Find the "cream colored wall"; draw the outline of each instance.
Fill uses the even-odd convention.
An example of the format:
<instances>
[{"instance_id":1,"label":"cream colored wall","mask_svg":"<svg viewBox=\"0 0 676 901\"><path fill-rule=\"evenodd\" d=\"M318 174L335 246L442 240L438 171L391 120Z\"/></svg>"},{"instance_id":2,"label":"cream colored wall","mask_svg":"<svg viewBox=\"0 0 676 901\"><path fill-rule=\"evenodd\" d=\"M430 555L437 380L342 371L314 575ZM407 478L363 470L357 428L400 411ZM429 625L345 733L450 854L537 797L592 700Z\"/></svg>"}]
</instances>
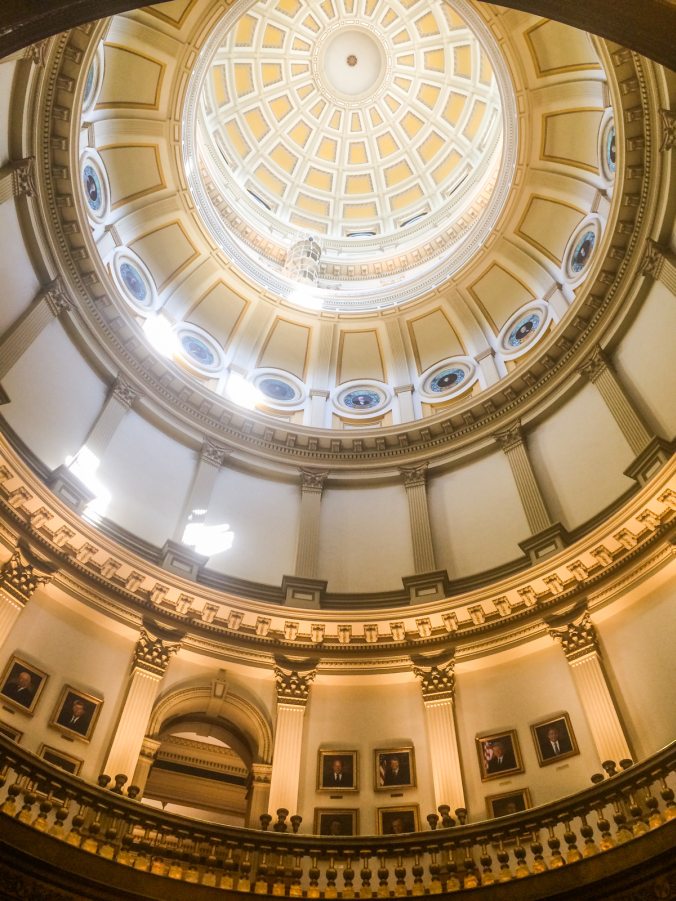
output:
<instances>
[{"instance_id":1,"label":"cream colored wall","mask_svg":"<svg viewBox=\"0 0 676 901\"><path fill-rule=\"evenodd\" d=\"M16 62L4 63L0 65L0 123L3 125L0 128L0 166L4 165L9 159L9 130L7 126L9 119L9 114L11 94L11 87L16 67Z\"/></svg>"},{"instance_id":2,"label":"cream colored wall","mask_svg":"<svg viewBox=\"0 0 676 901\"><path fill-rule=\"evenodd\" d=\"M94 781L102 769L132 658L132 642L116 632L115 624L100 615L86 615L79 605L68 607L57 599L53 590L48 593L39 589L19 617L0 652L0 670L4 668L10 657L15 654L49 675L32 717L16 711L12 712L0 700L0 719L25 733L20 745L36 754L42 743L83 760L81 777ZM90 743L78 739L70 740L62 735L60 729L48 726L65 683L76 689L104 700Z\"/></svg>"},{"instance_id":3,"label":"cream colored wall","mask_svg":"<svg viewBox=\"0 0 676 901\"><path fill-rule=\"evenodd\" d=\"M66 456L76 454L82 445L103 404L107 389L75 348L58 320L52 320L25 352L3 381L3 386L12 401L2 407L2 414L19 436L47 467L53 469L64 463Z\"/></svg>"},{"instance_id":4,"label":"cream colored wall","mask_svg":"<svg viewBox=\"0 0 676 901\"><path fill-rule=\"evenodd\" d=\"M328 580L328 590L332 592L371 591L401 588L401 576L412 575L414 571L409 520L408 502L403 484L372 487L338 488L326 487L322 497L319 563L319 577Z\"/></svg>"},{"instance_id":5,"label":"cream colored wall","mask_svg":"<svg viewBox=\"0 0 676 901\"><path fill-rule=\"evenodd\" d=\"M0 207L0 235L2 243L2 253L0 253L0 283L2 287L2 301L0 305L0 335L12 325L20 314L27 308L38 292L40 285L31 265L20 230L15 203L2 203ZM4 67L0 66L0 74Z\"/></svg>"},{"instance_id":6,"label":"cream colored wall","mask_svg":"<svg viewBox=\"0 0 676 901\"><path fill-rule=\"evenodd\" d=\"M509 464L504 453L497 451L459 468L430 479L428 495L437 566L447 569L451 578L466 576L505 563L523 555L517 543L528 537L530 533Z\"/></svg>"},{"instance_id":7,"label":"cream colored wall","mask_svg":"<svg viewBox=\"0 0 676 901\"><path fill-rule=\"evenodd\" d=\"M588 383L566 401L564 405L528 434L528 449L534 468L553 519L561 521L568 529L579 526L609 505L634 484L623 472L635 457L596 387Z\"/></svg>"},{"instance_id":8,"label":"cream colored wall","mask_svg":"<svg viewBox=\"0 0 676 901\"><path fill-rule=\"evenodd\" d=\"M664 438L671 439L676 436L676 368L673 364L674 354L674 337L676 333L676 305L673 295L661 281L654 281L650 286L636 318L613 356L617 371L641 410L648 413L649 420ZM665 365L665 361L670 361L673 365Z\"/></svg>"},{"instance_id":9,"label":"cream colored wall","mask_svg":"<svg viewBox=\"0 0 676 901\"><path fill-rule=\"evenodd\" d=\"M421 692L412 675L404 683L378 684L376 679L334 679L330 685L319 676L312 687L305 717L302 754L300 762L301 772L299 813L303 816L302 832L311 832L314 808L359 808L361 834L375 834L377 826L377 808L419 804L421 820L435 808ZM344 792L341 799L330 799L330 793L316 791L318 753L320 749L355 750L359 751L359 792ZM374 750L391 749L414 746L417 777L417 788L392 791L374 791Z\"/></svg>"},{"instance_id":10,"label":"cream colored wall","mask_svg":"<svg viewBox=\"0 0 676 901\"><path fill-rule=\"evenodd\" d=\"M228 523L235 535L231 549L210 559L208 567L225 574L266 583L280 585L283 575L294 573L300 498L300 488L298 484L259 478L228 468L227 463L220 472L214 489L207 519L209 523Z\"/></svg>"}]
</instances>

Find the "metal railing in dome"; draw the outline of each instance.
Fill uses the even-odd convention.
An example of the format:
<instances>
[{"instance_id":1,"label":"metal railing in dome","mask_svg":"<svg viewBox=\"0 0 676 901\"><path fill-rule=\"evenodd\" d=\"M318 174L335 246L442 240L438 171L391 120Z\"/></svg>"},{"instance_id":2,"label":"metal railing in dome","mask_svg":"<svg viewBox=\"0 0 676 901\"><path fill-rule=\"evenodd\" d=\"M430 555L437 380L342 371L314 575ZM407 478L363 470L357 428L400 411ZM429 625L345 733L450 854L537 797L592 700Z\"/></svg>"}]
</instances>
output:
<instances>
[{"instance_id":1,"label":"metal railing in dome","mask_svg":"<svg viewBox=\"0 0 676 901\"><path fill-rule=\"evenodd\" d=\"M644 761L614 773L580 792L542 806L495 819L438 829L444 819L430 815L431 830L401 835L338 837L318 836L286 831L284 816L270 829L257 830L213 824L159 811L109 789L91 785L52 766L0 735L0 817L10 817L60 841L126 867L176 880L228 890L278 896L320 898L391 897L449 892L535 876L605 852L664 826L676 817L673 784L676 767L676 742ZM300 817L293 817L292 829L299 829Z\"/></svg>"}]
</instances>

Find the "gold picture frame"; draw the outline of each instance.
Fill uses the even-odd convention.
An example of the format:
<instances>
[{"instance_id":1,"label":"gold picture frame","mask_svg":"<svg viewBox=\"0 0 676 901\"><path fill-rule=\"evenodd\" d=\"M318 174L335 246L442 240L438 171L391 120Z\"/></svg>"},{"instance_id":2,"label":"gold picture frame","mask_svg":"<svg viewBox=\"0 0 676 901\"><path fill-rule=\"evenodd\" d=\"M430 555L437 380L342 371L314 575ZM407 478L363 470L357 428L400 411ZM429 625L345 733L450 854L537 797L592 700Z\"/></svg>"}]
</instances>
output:
<instances>
[{"instance_id":1,"label":"gold picture frame","mask_svg":"<svg viewBox=\"0 0 676 901\"><path fill-rule=\"evenodd\" d=\"M487 796L485 799L488 818L496 818L513 814L529 809L532 805L530 793L528 788L525 788Z\"/></svg>"},{"instance_id":2,"label":"gold picture frame","mask_svg":"<svg viewBox=\"0 0 676 901\"><path fill-rule=\"evenodd\" d=\"M69 737L74 737L86 742L90 741L103 703L102 699L80 690L70 685L64 685L50 720L50 725Z\"/></svg>"},{"instance_id":3,"label":"gold picture frame","mask_svg":"<svg viewBox=\"0 0 676 901\"><path fill-rule=\"evenodd\" d=\"M359 791L358 751L341 749L319 749L318 753L317 774L317 791L339 793L347 792L355 792Z\"/></svg>"},{"instance_id":4,"label":"gold picture frame","mask_svg":"<svg viewBox=\"0 0 676 901\"><path fill-rule=\"evenodd\" d=\"M503 730L475 737L482 782L524 772L523 764L516 730Z\"/></svg>"},{"instance_id":5,"label":"gold picture frame","mask_svg":"<svg viewBox=\"0 0 676 901\"><path fill-rule=\"evenodd\" d=\"M379 791L391 791L398 788L403 789L416 787L415 755L413 746L379 749L374 750L374 790Z\"/></svg>"},{"instance_id":6,"label":"gold picture frame","mask_svg":"<svg viewBox=\"0 0 676 901\"><path fill-rule=\"evenodd\" d=\"M359 834L359 808L314 808L314 834L324 836L355 836Z\"/></svg>"},{"instance_id":7,"label":"gold picture frame","mask_svg":"<svg viewBox=\"0 0 676 901\"><path fill-rule=\"evenodd\" d=\"M579 751L569 716L566 712L562 712L530 725L532 736L540 767L551 765L569 757L577 755Z\"/></svg>"},{"instance_id":8,"label":"gold picture frame","mask_svg":"<svg viewBox=\"0 0 676 901\"><path fill-rule=\"evenodd\" d=\"M0 678L0 702L4 705L9 704L13 710L19 711L27 715L32 716L49 677L48 674L19 656L11 655Z\"/></svg>"},{"instance_id":9,"label":"gold picture frame","mask_svg":"<svg viewBox=\"0 0 676 901\"><path fill-rule=\"evenodd\" d=\"M419 804L390 807L382 807L377 809L377 826L379 835L391 835L412 833L420 831Z\"/></svg>"},{"instance_id":10,"label":"gold picture frame","mask_svg":"<svg viewBox=\"0 0 676 901\"><path fill-rule=\"evenodd\" d=\"M83 760L45 744L41 744L38 750L38 756L47 762L64 770L73 775L78 775L83 765Z\"/></svg>"}]
</instances>

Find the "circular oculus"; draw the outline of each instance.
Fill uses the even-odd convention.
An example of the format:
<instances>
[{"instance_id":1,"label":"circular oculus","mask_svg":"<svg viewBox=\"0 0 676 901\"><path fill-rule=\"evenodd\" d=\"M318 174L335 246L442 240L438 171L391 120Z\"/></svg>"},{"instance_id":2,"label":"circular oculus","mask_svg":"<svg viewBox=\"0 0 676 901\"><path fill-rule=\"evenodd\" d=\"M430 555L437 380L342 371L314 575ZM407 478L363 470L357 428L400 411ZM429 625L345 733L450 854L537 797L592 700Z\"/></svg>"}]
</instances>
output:
<instances>
[{"instance_id":1,"label":"circular oculus","mask_svg":"<svg viewBox=\"0 0 676 901\"><path fill-rule=\"evenodd\" d=\"M84 167L82 174L83 184L88 205L93 212L98 214L101 212L104 200L104 196L99 175L91 164L87 163Z\"/></svg>"},{"instance_id":2,"label":"circular oculus","mask_svg":"<svg viewBox=\"0 0 676 901\"><path fill-rule=\"evenodd\" d=\"M570 267L573 273L578 274L585 268L592 253L596 239L596 233L592 230L588 228L581 236L576 243L571 256L571 262Z\"/></svg>"},{"instance_id":3,"label":"circular oculus","mask_svg":"<svg viewBox=\"0 0 676 901\"><path fill-rule=\"evenodd\" d=\"M383 404L385 400L385 396L374 389L365 387L353 389L346 393L341 399L342 404L352 410L370 410Z\"/></svg>"},{"instance_id":4,"label":"circular oculus","mask_svg":"<svg viewBox=\"0 0 676 901\"><path fill-rule=\"evenodd\" d=\"M267 397L278 402L287 402L295 400L299 394L291 384L279 378L273 377L266 377L257 382L257 388Z\"/></svg>"},{"instance_id":5,"label":"circular oculus","mask_svg":"<svg viewBox=\"0 0 676 901\"><path fill-rule=\"evenodd\" d=\"M542 319L538 313L533 312L522 318L516 323L510 331L507 339L507 343L510 347L517 348L532 340L539 329Z\"/></svg>"}]
</instances>

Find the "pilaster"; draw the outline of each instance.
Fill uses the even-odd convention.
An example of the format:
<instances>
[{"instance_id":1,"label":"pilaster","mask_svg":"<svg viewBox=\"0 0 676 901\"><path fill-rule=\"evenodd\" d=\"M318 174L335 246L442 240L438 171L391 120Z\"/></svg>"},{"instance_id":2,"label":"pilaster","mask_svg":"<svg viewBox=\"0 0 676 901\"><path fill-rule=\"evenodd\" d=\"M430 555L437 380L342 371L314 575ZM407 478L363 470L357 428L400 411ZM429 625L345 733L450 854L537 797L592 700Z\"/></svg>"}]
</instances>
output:
<instances>
[{"instance_id":1,"label":"pilaster","mask_svg":"<svg viewBox=\"0 0 676 901\"><path fill-rule=\"evenodd\" d=\"M277 697L277 711L269 801L269 812L274 812L281 807L293 814L297 812L300 773L299 762L302 750L302 739L304 716L311 684L316 675L316 660L296 661L292 662L279 658L276 663L275 670Z\"/></svg>"},{"instance_id":2,"label":"pilaster","mask_svg":"<svg viewBox=\"0 0 676 901\"><path fill-rule=\"evenodd\" d=\"M436 807L448 803L452 808L465 807L465 799L457 737L454 702L455 688L454 659L447 657L434 663L424 658L412 658L413 672L419 680L422 693L431 758Z\"/></svg>"},{"instance_id":3,"label":"pilaster","mask_svg":"<svg viewBox=\"0 0 676 901\"><path fill-rule=\"evenodd\" d=\"M143 740L134 772L130 784L137 786L139 789L139 800L143 796L151 768L155 760L158 751L161 745L161 741L146 736Z\"/></svg>"},{"instance_id":4,"label":"pilaster","mask_svg":"<svg viewBox=\"0 0 676 901\"><path fill-rule=\"evenodd\" d=\"M321 501L324 485L328 475L328 471L310 470L302 469L300 473L301 500L300 507L300 516L295 571L296 576L311 579L316 579L318 570Z\"/></svg>"},{"instance_id":5,"label":"pilaster","mask_svg":"<svg viewBox=\"0 0 676 901\"><path fill-rule=\"evenodd\" d=\"M0 648L4 644L14 624L37 588L48 583L58 568L50 563L37 557L23 541L19 541L11 556L0 568Z\"/></svg>"},{"instance_id":6,"label":"pilaster","mask_svg":"<svg viewBox=\"0 0 676 901\"><path fill-rule=\"evenodd\" d=\"M571 670L574 682L601 762L608 760L618 761L632 757L628 741L604 668L596 630L584 605L580 605L563 614L546 620L551 637L560 642Z\"/></svg>"},{"instance_id":7,"label":"pilaster","mask_svg":"<svg viewBox=\"0 0 676 901\"><path fill-rule=\"evenodd\" d=\"M414 570L416 574L433 573L436 569L426 489L427 481L427 463L412 467L404 467L399 470L404 482L409 508L409 515L414 562Z\"/></svg>"},{"instance_id":8,"label":"pilaster","mask_svg":"<svg viewBox=\"0 0 676 901\"><path fill-rule=\"evenodd\" d=\"M272 766L268 764L253 763L250 772L249 793L247 811L247 827L252 828L260 828L260 816L269 812L269 800L272 770Z\"/></svg>"},{"instance_id":9,"label":"pilaster","mask_svg":"<svg viewBox=\"0 0 676 901\"><path fill-rule=\"evenodd\" d=\"M17 197L34 197L37 192L35 178L35 157L23 159L8 163L0 168L0 204Z\"/></svg>"},{"instance_id":10,"label":"pilaster","mask_svg":"<svg viewBox=\"0 0 676 901\"><path fill-rule=\"evenodd\" d=\"M641 269L643 275L661 281L673 295L676 295L676 259L669 249L648 238Z\"/></svg>"},{"instance_id":11,"label":"pilaster","mask_svg":"<svg viewBox=\"0 0 676 901\"><path fill-rule=\"evenodd\" d=\"M105 766L103 771L112 777L122 773L129 777L136 772L140 753L146 738L147 727L159 686L171 658L180 648L182 634L168 632L153 624L143 625L135 647L134 656L124 701Z\"/></svg>"},{"instance_id":12,"label":"pilaster","mask_svg":"<svg viewBox=\"0 0 676 901\"><path fill-rule=\"evenodd\" d=\"M27 349L54 318L70 311L72 307L63 283L57 278L39 292L31 305L9 328L0 339L0 379L5 377Z\"/></svg>"},{"instance_id":13,"label":"pilaster","mask_svg":"<svg viewBox=\"0 0 676 901\"><path fill-rule=\"evenodd\" d=\"M516 422L507 428L496 432L493 437L505 454L511 468L531 533L534 536L549 529L553 524L529 457L527 450L525 438L520 421Z\"/></svg>"},{"instance_id":14,"label":"pilaster","mask_svg":"<svg viewBox=\"0 0 676 901\"><path fill-rule=\"evenodd\" d=\"M138 393L122 376L118 376L111 388L102 408L85 442L88 449L100 460L103 456L124 416L138 398Z\"/></svg>"}]
</instances>

